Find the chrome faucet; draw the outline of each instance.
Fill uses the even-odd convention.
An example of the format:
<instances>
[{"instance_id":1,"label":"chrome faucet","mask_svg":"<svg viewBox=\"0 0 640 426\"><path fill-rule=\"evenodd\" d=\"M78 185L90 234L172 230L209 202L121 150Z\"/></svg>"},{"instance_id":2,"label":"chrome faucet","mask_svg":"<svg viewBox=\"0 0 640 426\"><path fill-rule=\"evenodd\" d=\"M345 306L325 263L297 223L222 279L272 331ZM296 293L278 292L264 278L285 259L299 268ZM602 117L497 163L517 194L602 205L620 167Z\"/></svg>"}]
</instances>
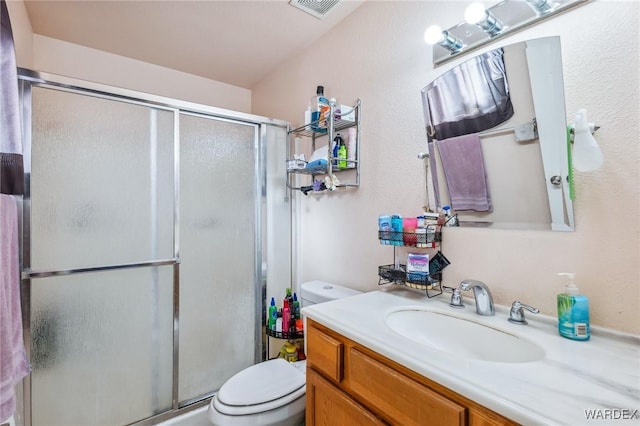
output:
<instances>
[{"instance_id":1,"label":"chrome faucet","mask_svg":"<svg viewBox=\"0 0 640 426\"><path fill-rule=\"evenodd\" d=\"M480 315L487 316L491 316L495 315L494 303L493 300L492 295L487 285L480 281L469 279L465 279L459 284L459 289L463 291L473 290L476 306L476 312Z\"/></svg>"},{"instance_id":2,"label":"chrome faucet","mask_svg":"<svg viewBox=\"0 0 640 426\"><path fill-rule=\"evenodd\" d=\"M531 312L535 314L539 313L538 309L528 305L522 303L518 301L514 301L511 307L508 321L518 324L523 325L527 324L527 323L523 309L526 309Z\"/></svg>"}]
</instances>

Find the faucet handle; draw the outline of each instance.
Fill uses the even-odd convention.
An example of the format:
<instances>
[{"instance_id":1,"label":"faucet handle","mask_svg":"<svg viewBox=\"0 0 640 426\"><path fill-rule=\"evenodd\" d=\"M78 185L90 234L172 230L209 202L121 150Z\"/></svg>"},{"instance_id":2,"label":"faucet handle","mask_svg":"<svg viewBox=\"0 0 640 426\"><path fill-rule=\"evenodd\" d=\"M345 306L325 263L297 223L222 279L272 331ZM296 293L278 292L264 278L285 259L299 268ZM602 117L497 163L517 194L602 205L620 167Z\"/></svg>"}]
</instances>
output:
<instances>
[{"instance_id":1,"label":"faucet handle","mask_svg":"<svg viewBox=\"0 0 640 426\"><path fill-rule=\"evenodd\" d=\"M517 324L524 325L528 323L525 318L524 309L535 314L539 313L539 309L533 307L522 303L516 300L512 304L509 315L509 321Z\"/></svg>"},{"instance_id":2,"label":"faucet handle","mask_svg":"<svg viewBox=\"0 0 640 426\"><path fill-rule=\"evenodd\" d=\"M454 308L461 309L465 307L465 306L462 300L461 292L459 288L450 288L452 292L452 294L449 306Z\"/></svg>"}]
</instances>

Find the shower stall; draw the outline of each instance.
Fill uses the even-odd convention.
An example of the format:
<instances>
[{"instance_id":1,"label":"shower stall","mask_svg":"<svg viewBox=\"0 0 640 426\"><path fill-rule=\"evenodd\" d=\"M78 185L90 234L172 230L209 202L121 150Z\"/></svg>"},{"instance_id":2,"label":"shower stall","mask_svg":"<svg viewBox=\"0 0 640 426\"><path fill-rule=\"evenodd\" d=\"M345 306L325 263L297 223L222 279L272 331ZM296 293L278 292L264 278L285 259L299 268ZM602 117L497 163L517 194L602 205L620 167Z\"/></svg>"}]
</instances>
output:
<instances>
[{"instance_id":1,"label":"shower stall","mask_svg":"<svg viewBox=\"0 0 640 426\"><path fill-rule=\"evenodd\" d=\"M231 375L264 359L263 313L267 283L277 283L278 289L291 286L291 209L285 183L286 122L20 69L19 76L23 122L26 193L22 205L21 265L25 343L33 369L22 391L23 423L27 426L153 424L204 404Z\"/></svg>"}]
</instances>

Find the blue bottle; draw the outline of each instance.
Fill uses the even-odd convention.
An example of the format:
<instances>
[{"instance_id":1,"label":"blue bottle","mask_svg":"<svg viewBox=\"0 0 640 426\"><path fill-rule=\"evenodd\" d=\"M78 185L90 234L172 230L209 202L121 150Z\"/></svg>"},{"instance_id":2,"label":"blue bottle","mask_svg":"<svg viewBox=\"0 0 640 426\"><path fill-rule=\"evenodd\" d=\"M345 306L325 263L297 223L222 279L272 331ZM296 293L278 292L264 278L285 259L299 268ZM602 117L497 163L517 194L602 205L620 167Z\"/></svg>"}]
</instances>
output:
<instances>
[{"instance_id":1,"label":"blue bottle","mask_svg":"<svg viewBox=\"0 0 640 426\"><path fill-rule=\"evenodd\" d=\"M379 235L379 239L382 245L391 245L391 233L392 229L391 224L391 216L387 215L381 215L378 217Z\"/></svg>"},{"instance_id":2,"label":"blue bottle","mask_svg":"<svg viewBox=\"0 0 640 426\"><path fill-rule=\"evenodd\" d=\"M329 102L324 95L324 86L318 85L316 91L316 95L311 98L311 110L312 130L316 132L323 133L327 133L326 125L321 125L321 113L329 107Z\"/></svg>"},{"instance_id":3,"label":"blue bottle","mask_svg":"<svg viewBox=\"0 0 640 426\"><path fill-rule=\"evenodd\" d=\"M332 162L332 166L336 167L339 166L338 160L340 152L340 146L344 146L344 142L339 132L334 139L333 141L332 156L333 157ZM345 166L346 168L346 163Z\"/></svg>"},{"instance_id":4,"label":"blue bottle","mask_svg":"<svg viewBox=\"0 0 640 426\"><path fill-rule=\"evenodd\" d=\"M392 241L392 245L399 246L403 245L403 221L402 216L398 215L391 215Z\"/></svg>"},{"instance_id":5,"label":"blue bottle","mask_svg":"<svg viewBox=\"0 0 640 426\"><path fill-rule=\"evenodd\" d=\"M561 336L574 340L589 340L590 336L589 307L589 299L584 295L579 294L579 289L573 282L575 275L574 273L560 273L557 275L568 276L568 283L565 288L565 292L557 295L558 323L558 331Z\"/></svg>"}]
</instances>

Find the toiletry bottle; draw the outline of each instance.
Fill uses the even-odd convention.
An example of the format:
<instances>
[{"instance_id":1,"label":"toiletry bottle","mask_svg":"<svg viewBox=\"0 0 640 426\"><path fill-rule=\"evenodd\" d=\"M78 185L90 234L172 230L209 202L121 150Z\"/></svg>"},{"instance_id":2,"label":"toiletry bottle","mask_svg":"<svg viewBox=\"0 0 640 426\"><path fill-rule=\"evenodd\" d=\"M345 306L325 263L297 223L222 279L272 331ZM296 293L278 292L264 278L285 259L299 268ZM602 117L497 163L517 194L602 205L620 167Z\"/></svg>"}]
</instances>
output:
<instances>
[{"instance_id":1,"label":"toiletry bottle","mask_svg":"<svg viewBox=\"0 0 640 426\"><path fill-rule=\"evenodd\" d=\"M422 248L427 246L427 235L426 237L427 232L425 216L423 215L419 215L415 218L417 219L416 224L415 234L416 240L416 246Z\"/></svg>"},{"instance_id":2,"label":"toiletry bottle","mask_svg":"<svg viewBox=\"0 0 640 426\"><path fill-rule=\"evenodd\" d=\"M294 291L293 298L293 319L296 320L300 319L300 306L299 302L297 298L297 295ZM296 322L294 321L293 321L294 323Z\"/></svg>"},{"instance_id":3,"label":"toiletry bottle","mask_svg":"<svg viewBox=\"0 0 640 426\"><path fill-rule=\"evenodd\" d=\"M311 120L314 124L312 125L312 129L319 132L326 133L326 126L320 126L319 122L321 113L323 110L323 108L328 108L329 102L324 95L324 86L317 86L316 95L311 98L311 108L312 113Z\"/></svg>"},{"instance_id":4,"label":"toiletry bottle","mask_svg":"<svg viewBox=\"0 0 640 426\"><path fill-rule=\"evenodd\" d=\"M391 232L392 228L391 223L391 216L387 215L380 215L378 218L378 224L380 233L379 238L382 245L391 245Z\"/></svg>"},{"instance_id":5,"label":"toiletry bottle","mask_svg":"<svg viewBox=\"0 0 640 426\"><path fill-rule=\"evenodd\" d=\"M338 149L338 154L337 156L339 160L338 163L338 167L342 169L347 167L347 148L342 138L340 138Z\"/></svg>"},{"instance_id":6,"label":"toiletry bottle","mask_svg":"<svg viewBox=\"0 0 640 426\"><path fill-rule=\"evenodd\" d=\"M338 133L335 137L333 141L332 152L332 164L334 167L338 165L339 149L342 142L343 145L343 141L340 133Z\"/></svg>"},{"instance_id":7,"label":"toiletry bottle","mask_svg":"<svg viewBox=\"0 0 640 426\"><path fill-rule=\"evenodd\" d=\"M560 335L567 338L575 340L588 340L590 336L589 311L589 299L584 295L579 294L579 289L574 283L575 273L558 273L559 276L568 276L568 283L565 288L565 292L557 295L558 330Z\"/></svg>"},{"instance_id":8,"label":"toiletry bottle","mask_svg":"<svg viewBox=\"0 0 640 426\"><path fill-rule=\"evenodd\" d=\"M269 330L275 331L275 325L277 318L277 308L275 305L275 301L274 297L272 297L268 311L268 326Z\"/></svg>"},{"instance_id":9,"label":"toiletry bottle","mask_svg":"<svg viewBox=\"0 0 640 426\"><path fill-rule=\"evenodd\" d=\"M291 320L291 316L290 311L289 302L287 298L285 298L283 302L282 315L282 331L288 333L290 330Z\"/></svg>"},{"instance_id":10,"label":"toiletry bottle","mask_svg":"<svg viewBox=\"0 0 640 426\"><path fill-rule=\"evenodd\" d=\"M392 239L392 245L401 246L403 241L403 219L401 215L392 215L391 217Z\"/></svg>"},{"instance_id":11,"label":"toiletry bottle","mask_svg":"<svg viewBox=\"0 0 640 426\"><path fill-rule=\"evenodd\" d=\"M286 288L285 292L285 296L289 303L289 307L291 310L293 299L292 292L291 288Z\"/></svg>"},{"instance_id":12,"label":"toiletry bottle","mask_svg":"<svg viewBox=\"0 0 640 426\"><path fill-rule=\"evenodd\" d=\"M456 226L458 225L457 221L457 217L453 214L450 205L446 205L442 207L444 212L445 218L445 226Z\"/></svg>"}]
</instances>

